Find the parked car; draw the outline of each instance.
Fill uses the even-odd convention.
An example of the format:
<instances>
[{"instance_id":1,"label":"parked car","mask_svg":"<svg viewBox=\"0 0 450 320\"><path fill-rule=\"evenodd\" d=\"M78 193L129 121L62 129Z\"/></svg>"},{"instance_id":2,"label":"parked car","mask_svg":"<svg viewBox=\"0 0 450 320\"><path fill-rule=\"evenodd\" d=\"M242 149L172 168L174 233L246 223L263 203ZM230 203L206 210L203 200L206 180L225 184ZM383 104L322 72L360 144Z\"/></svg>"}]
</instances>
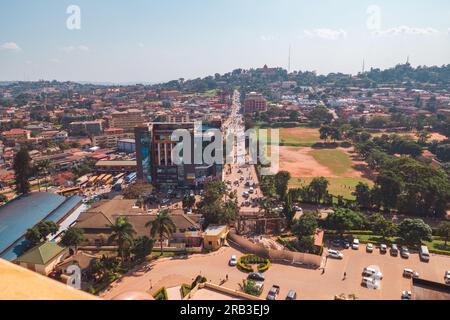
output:
<instances>
[{"instance_id":1,"label":"parked car","mask_svg":"<svg viewBox=\"0 0 450 320\"><path fill-rule=\"evenodd\" d=\"M374 247L372 243L368 243L366 246L366 252L371 253L373 252Z\"/></svg>"},{"instance_id":2,"label":"parked car","mask_svg":"<svg viewBox=\"0 0 450 320\"><path fill-rule=\"evenodd\" d=\"M400 252L401 257L407 259L408 259L410 254L408 248L406 246L402 246Z\"/></svg>"},{"instance_id":3,"label":"parked car","mask_svg":"<svg viewBox=\"0 0 450 320\"><path fill-rule=\"evenodd\" d=\"M356 239L353 239L352 245L352 249L354 250L358 250L359 248L359 239L355 238Z\"/></svg>"},{"instance_id":4,"label":"parked car","mask_svg":"<svg viewBox=\"0 0 450 320\"><path fill-rule=\"evenodd\" d=\"M420 260L424 262L428 262L430 258L428 247L424 245L422 245L419 250L419 252Z\"/></svg>"},{"instance_id":5,"label":"parked car","mask_svg":"<svg viewBox=\"0 0 450 320\"><path fill-rule=\"evenodd\" d=\"M403 271L403 276L407 278L419 278L419 273L412 270L413 269L405 268Z\"/></svg>"},{"instance_id":6,"label":"parked car","mask_svg":"<svg viewBox=\"0 0 450 320\"><path fill-rule=\"evenodd\" d=\"M445 283L445 284L450 285L450 270L447 270L445 273L444 279Z\"/></svg>"},{"instance_id":7,"label":"parked car","mask_svg":"<svg viewBox=\"0 0 450 320\"><path fill-rule=\"evenodd\" d=\"M337 259L343 259L343 254L340 252L336 250L328 249L328 257L334 258Z\"/></svg>"},{"instance_id":8,"label":"parked car","mask_svg":"<svg viewBox=\"0 0 450 320\"><path fill-rule=\"evenodd\" d=\"M390 247L390 252L391 256L395 256L394 257L398 256L398 248L396 244L392 244L391 249Z\"/></svg>"},{"instance_id":9,"label":"parked car","mask_svg":"<svg viewBox=\"0 0 450 320\"><path fill-rule=\"evenodd\" d=\"M265 279L264 275L260 273L254 272L253 272L248 275L247 279L252 280L260 281L264 281Z\"/></svg>"},{"instance_id":10,"label":"parked car","mask_svg":"<svg viewBox=\"0 0 450 320\"><path fill-rule=\"evenodd\" d=\"M387 251L387 245L385 244L381 244L380 247L380 252L381 254L385 254Z\"/></svg>"},{"instance_id":11,"label":"parked car","mask_svg":"<svg viewBox=\"0 0 450 320\"><path fill-rule=\"evenodd\" d=\"M362 280L362 285L367 287L376 288L374 289L378 288L378 283L375 278L369 277L363 277Z\"/></svg>"},{"instance_id":12,"label":"parked car","mask_svg":"<svg viewBox=\"0 0 450 320\"><path fill-rule=\"evenodd\" d=\"M296 291L292 290L289 290L289 291L286 297L286 300L296 300L297 296L297 295Z\"/></svg>"},{"instance_id":13,"label":"parked car","mask_svg":"<svg viewBox=\"0 0 450 320\"><path fill-rule=\"evenodd\" d=\"M338 247L341 245L341 241L338 239L333 239L332 241L332 245Z\"/></svg>"},{"instance_id":14,"label":"parked car","mask_svg":"<svg viewBox=\"0 0 450 320\"><path fill-rule=\"evenodd\" d=\"M403 300L411 300L412 294L412 292L410 291L402 291L401 298Z\"/></svg>"},{"instance_id":15,"label":"parked car","mask_svg":"<svg viewBox=\"0 0 450 320\"><path fill-rule=\"evenodd\" d=\"M343 248L348 249L350 246L350 242L348 240L344 240L342 243Z\"/></svg>"},{"instance_id":16,"label":"parked car","mask_svg":"<svg viewBox=\"0 0 450 320\"><path fill-rule=\"evenodd\" d=\"M273 285L269 291L266 298L268 300L276 300L276 298L278 295L280 291L280 287L276 285Z\"/></svg>"},{"instance_id":17,"label":"parked car","mask_svg":"<svg viewBox=\"0 0 450 320\"><path fill-rule=\"evenodd\" d=\"M236 255L232 255L229 261L229 265L232 266L236 266L237 264L237 259Z\"/></svg>"},{"instance_id":18,"label":"parked car","mask_svg":"<svg viewBox=\"0 0 450 320\"><path fill-rule=\"evenodd\" d=\"M370 267L367 267L363 269L363 276L367 277L371 277L374 279L380 280L383 278L383 274L375 269Z\"/></svg>"}]
</instances>

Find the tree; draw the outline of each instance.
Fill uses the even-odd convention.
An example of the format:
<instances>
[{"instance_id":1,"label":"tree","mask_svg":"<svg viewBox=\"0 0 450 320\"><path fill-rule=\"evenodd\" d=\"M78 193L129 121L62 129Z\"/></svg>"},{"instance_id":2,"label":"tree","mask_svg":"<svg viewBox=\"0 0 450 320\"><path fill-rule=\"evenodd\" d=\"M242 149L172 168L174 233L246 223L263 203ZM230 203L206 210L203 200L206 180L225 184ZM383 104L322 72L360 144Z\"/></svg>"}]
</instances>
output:
<instances>
[{"instance_id":1,"label":"tree","mask_svg":"<svg viewBox=\"0 0 450 320\"><path fill-rule=\"evenodd\" d=\"M286 196L286 194L288 188L288 184L291 177L290 173L286 171L279 171L275 176L274 178L275 188L280 201L281 200Z\"/></svg>"},{"instance_id":2,"label":"tree","mask_svg":"<svg viewBox=\"0 0 450 320\"><path fill-rule=\"evenodd\" d=\"M380 195L382 196L381 201L383 205L385 210L396 207L398 198L402 188L402 180L399 176L397 171L392 170L382 170L378 176L375 183L379 186L380 190Z\"/></svg>"},{"instance_id":3,"label":"tree","mask_svg":"<svg viewBox=\"0 0 450 320\"><path fill-rule=\"evenodd\" d=\"M132 252L138 259L142 259L151 254L154 244L154 240L146 236L142 236L137 238L134 242L133 249L132 247Z\"/></svg>"},{"instance_id":4,"label":"tree","mask_svg":"<svg viewBox=\"0 0 450 320\"><path fill-rule=\"evenodd\" d=\"M311 122L314 126L318 126L325 123L330 123L333 118L332 114L329 111L329 109L322 105L318 105L320 106L315 107L311 113L309 114L309 118Z\"/></svg>"},{"instance_id":5,"label":"tree","mask_svg":"<svg viewBox=\"0 0 450 320\"><path fill-rule=\"evenodd\" d=\"M432 230L430 226L425 223L422 219L405 219L399 224L398 229L398 236L402 238L406 243L413 245L420 245L424 241L432 241Z\"/></svg>"},{"instance_id":6,"label":"tree","mask_svg":"<svg viewBox=\"0 0 450 320\"><path fill-rule=\"evenodd\" d=\"M431 136L428 131L424 130L423 130L418 133L418 139L417 143L420 145L425 145L430 137Z\"/></svg>"},{"instance_id":7,"label":"tree","mask_svg":"<svg viewBox=\"0 0 450 320\"><path fill-rule=\"evenodd\" d=\"M8 200L7 196L4 194L0 194L0 203L6 203Z\"/></svg>"},{"instance_id":8,"label":"tree","mask_svg":"<svg viewBox=\"0 0 450 320\"><path fill-rule=\"evenodd\" d=\"M33 247L39 243L40 243L41 239L41 236L38 229L34 227L29 229L28 229L25 234L25 238L29 243L29 247Z\"/></svg>"},{"instance_id":9,"label":"tree","mask_svg":"<svg viewBox=\"0 0 450 320\"><path fill-rule=\"evenodd\" d=\"M345 232L347 230L359 229L363 224L363 219L361 215L349 209L338 208L332 213L328 215L325 222L328 228L335 230L342 236Z\"/></svg>"},{"instance_id":10,"label":"tree","mask_svg":"<svg viewBox=\"0 0 450 320\"><path fill-rule=\"evenodd\" d=\"M436 156L437 156L439 160L446 162L450 162L450 144L443 144L436 147Z\"/></svg>"},{"instance_id":11,"label":"tree","mask_svg":"<svg viewBox=\"0 0 450 320\"><path fill-rule=\"evenodd\" d=\"M331 127L328 125L322 125L319 130L320 135L320 139L325 141L326 143L331 134Z\"/></svg>"},{"instance_id":12,"label":"tree","mask_svg":"<svg viewBox=\"0 0 450 320\"><path fill-rule=\"evenodd\" d=\"M227 224L234 221L239 211L237 200L237 196L233 193L227 193L227 187L223 181L212 181L205 184L204 190L201 201L197 205L197 212L203 216L205 226L212 224Z\"/></svg>"},{"instance_id":13,"label":"tree","mask_svg":"<svg viewBox=\"0 0 450 320\"><path fill-rule=\"evenodd\" d=\"M66 247L74 247L75 249L75 254L77 251L77 249L79 245L83 242L84 238L83 234L84 234L83 230L75 227L69 227L65 232L61 240L61 244Z\"/></svg>"},{"instance_id":14,"label":"tree","mask_svg":"<svg viewBox=\"0 0 450 320\"><path fill-rule=\"evenodd\" d=\"M307 236L301 236L298 241L297 246L297 247L300 252L304 252L309 253L313 251L314 249L314 237L311 235Z\"/></svg>"},{"instance_id":15,"label":"tree","mask_svg":"<svg viewBox=\"0 0 450 320\"><path fill-rule=\"evenodd\" d=\"M31 164L31 159L28 152L26 148L21 148L19 152L15 155L13 165L13 169L15 173L16 193L19 194L26 194L30 192L31 188L29 181L33 171Z\"/></svg>"},{"instance_id":16,"label":"tree","mask_svg":"<svg viewBox=\"0 0 450 320\"><path fill-rule=\"evenodd\" d=\"M322 199L323 201L328 193L328 190L329 182L326 178L322 177L318 177L320 178L314 178L310 183L308 187L308 191L309 191L311 197L315 203L320 203Z\"/></svg>"},{"instance_id":17,"label":"tree","mask_svg":"<svg viewBox=\"0 0 450 320\"><path fill-rule=\"evenodd\" d=\"M52 167L52 163L51 161L47 159L48 160L42 160L37 163L35 167L36 167L37 174L38 178L38 182L39 192L40 190L40 181L39 179L41 175L43 175L47 176L49 173L50 168ZM46 193L48 190L48 186L46 183Z\"/></svg>"},{"instance_id":18,"label":"tree","mask_svg":"<svg viewBox=\"0 0 450 320\"><path fill-rule=\"evenodd\" d=\"M118 254L121 258L123 262L125 258L133 244L133 237L136 232L133 227L128 221L127 217L117 217L115 223L111 225L111 234L108 239L108 243L113 243L113 242L117 243L118 249Z\"/></svg>"},{"instance_id":19,"label":"tree","mask_svg":"<svg viewBox=\"0 0 450 320\"><path fill-rule=\"evenodd\" d=\"M183 198L182 203L182 205L185 210L186 210L193 207L194 206L196 201L195 196L191 195L187 195Z\"/></svg>"},{"instance_id":20,"label":"tree","mask_svg":"<svg viewBox=\"0 0 450 320\"><path fill-rule=\"evenodd\" d=\"M397 232L397 228L395 224L391 221L386 219L383 215L382 215L378 213L371 215L369 219L369 226L371 230L372 231L376 234L381 235L383 240L387 239L386 238L394 236Z\"/></svg>"},{"instance_id":21,"label":"tree","mask_svg":"<svg viewBox=\"0 0 450 320\"><path fill-rule=\"evenodd\" d=\"M146 223L145 226L148 227L150 226L150 236L154 239L158 235L160 243L161 249L161 255L163 255L163 241L166 237L166 239L170 239L171 235L176 231L176 227L172 219L169 214L169 210L165 209L160 211L155 219Z\"/></svg>"},{"instance_id":22,"label":"tree","mask_svg":"<svg viewBox=\"0 0 450 320\"><path fill-rule=\"evenodd\" d=\"M150 184L148 184L141 182L137 182L129 186L123 191L123 195L125 199L138 199L144 195L152 192L153 188Z\"/></svg>"},{"instance_id":23,"label":"tree","mask_svg":"<svg viewBox=\"0 0 450 320\"><path fill-rule=\"evenodd\" d=\"M308 212L308 213L303 214L299 219L295 221L292 227L293 232L299 239L304 236L309 236L314 235L315 232L318 227L318 223L316 215L312 213Z\"/></svg>"},{"instance_id":24,"label":"tree","mask_svg":"<svg viewBox=\"0 0 450 320\"><path fill-rule=\"evenodd\" d=\"M353 194L356 198L356 202L360 208L369 208L370 206L370 188L368 184L361 182L360 182L356 185L355 192L353 192Z\"/></svg>"},{"instance_id":25,"label":"tree","mask_svg":"<svg viewBox=\"0 0 450 320\"><path fill-rule=\"evenodd\" d=\"M447 243L450 237L450 222L448 221L444 221L440 223L438 227L437 234L441 237L445 239L445 247L447 247Z\"/></svg>"},{"instance_id":26,"label":"tree","mask_svg":"<svg viewBox=\"0 0 450 320\"><path fill-rule=\"evenodd\" d=\"M27 230L26 234L25 235L26 240L29 242L31 247L32 247L46 240L49 235L54 235L58 232L59 228L57 224L55 222L51 221L41 221L35 226Z\"/></svg>"}]
</instances>

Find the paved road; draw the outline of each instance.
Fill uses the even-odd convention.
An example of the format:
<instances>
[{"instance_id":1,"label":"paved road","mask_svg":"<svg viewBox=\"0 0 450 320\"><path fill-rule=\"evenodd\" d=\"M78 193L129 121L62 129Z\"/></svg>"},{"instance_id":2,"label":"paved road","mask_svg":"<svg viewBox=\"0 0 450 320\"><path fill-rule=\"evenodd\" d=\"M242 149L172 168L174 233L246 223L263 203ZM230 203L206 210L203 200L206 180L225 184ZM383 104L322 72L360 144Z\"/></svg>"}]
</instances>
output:
<instances>
[{"instance_id":1,"label":"paved road","mask_svg":"<svg viewBox=\"0 0 450 320\"><path fill-rule=\"evenodd\" d=\"M255 212L259 211L259 207L243 206L243 202L246 200L243 195L245 191L249 192L249 187L245 187L245 183L249 182L252 186L254 182L257 186L254 190L254 193L249 195L248 199L251 203L253 199L261 197L262 193L259 187L255 166L244 163L248 161L248 156L246 155L245 144L235 141L232 152L234 161L234 163L226 167L223 180L232 182L228 184L238 195L238 202L241 207L241 212ZM245 131L242 115L239 113L241 108L240 101L240 95L238 91L235 91L233 98L232 112L229 119L227 121L227 132L236 133ZM238 186L235 182L239 182ZM240 181L241 177L244 179Z\"/></svg>"}]
</instances>

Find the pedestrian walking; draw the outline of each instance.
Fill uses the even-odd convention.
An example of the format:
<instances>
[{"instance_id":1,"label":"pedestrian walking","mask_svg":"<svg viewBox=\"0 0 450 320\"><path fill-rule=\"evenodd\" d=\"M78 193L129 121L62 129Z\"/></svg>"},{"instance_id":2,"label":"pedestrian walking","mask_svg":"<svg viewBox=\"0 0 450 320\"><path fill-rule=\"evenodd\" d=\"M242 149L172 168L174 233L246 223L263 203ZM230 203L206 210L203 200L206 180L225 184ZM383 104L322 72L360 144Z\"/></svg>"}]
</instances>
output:
<instances>
[{"instance_id":1,"label":"pedestrian walking","mask_svg":"<svg viewBox=\"0 0 450 320\"><path fill-rule=\"evenodd\" d=\"M347 275L347 273L345 271L344 274L343 280L345 280Z\"/></svg>"}]
</instances>

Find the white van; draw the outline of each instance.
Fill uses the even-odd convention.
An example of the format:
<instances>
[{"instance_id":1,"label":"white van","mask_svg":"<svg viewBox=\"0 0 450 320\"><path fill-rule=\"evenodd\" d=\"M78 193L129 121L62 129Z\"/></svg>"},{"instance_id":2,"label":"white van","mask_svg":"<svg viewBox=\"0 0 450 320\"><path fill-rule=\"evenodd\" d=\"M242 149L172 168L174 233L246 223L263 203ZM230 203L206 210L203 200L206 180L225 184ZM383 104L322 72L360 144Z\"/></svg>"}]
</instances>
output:
<instances>
[{"instance_id":1,"label":"white van","mask_svg":"<svg viewBox=\"0 0 450 320\"><path fill-rule=\"evenodd\" d=\"M420 248L419 253L420 259L425 262L428 262L430 258L429 250L428 250L427 246L423 245Z\"/></svg>"}]
</instances>

